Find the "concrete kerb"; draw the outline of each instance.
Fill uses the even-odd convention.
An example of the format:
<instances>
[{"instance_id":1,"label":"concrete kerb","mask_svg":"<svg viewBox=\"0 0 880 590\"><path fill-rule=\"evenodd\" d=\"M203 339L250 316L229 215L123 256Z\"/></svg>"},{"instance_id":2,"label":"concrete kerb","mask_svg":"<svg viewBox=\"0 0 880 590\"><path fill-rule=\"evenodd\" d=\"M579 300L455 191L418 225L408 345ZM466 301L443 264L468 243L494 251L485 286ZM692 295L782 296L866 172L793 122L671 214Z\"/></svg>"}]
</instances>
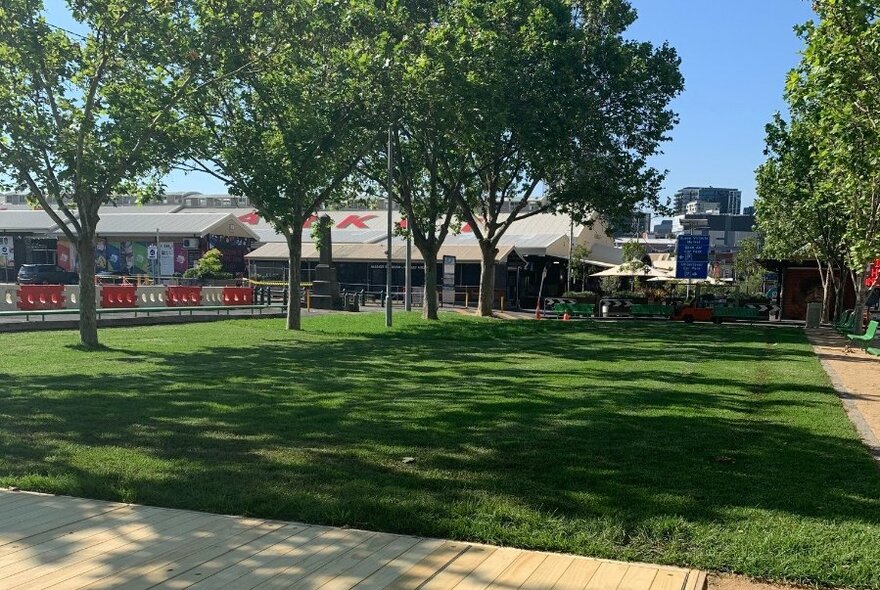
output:
<instances>
[{"instance_id":1,"label":"concrete kerb","mask_svg":"<svg viewBox=\"0 0 880 590\"><path fill-rule=\"evenodd\" d=\"M840 399L846 413L873 458L880 464L880 442L859 409L856 402L858 395L843 384L842 380L830 363L825 360L816 350L818 343L814 337L820 335L807 331L807 336L822 367L828 376L835 391Z\"/></svg>"}]
</instances>

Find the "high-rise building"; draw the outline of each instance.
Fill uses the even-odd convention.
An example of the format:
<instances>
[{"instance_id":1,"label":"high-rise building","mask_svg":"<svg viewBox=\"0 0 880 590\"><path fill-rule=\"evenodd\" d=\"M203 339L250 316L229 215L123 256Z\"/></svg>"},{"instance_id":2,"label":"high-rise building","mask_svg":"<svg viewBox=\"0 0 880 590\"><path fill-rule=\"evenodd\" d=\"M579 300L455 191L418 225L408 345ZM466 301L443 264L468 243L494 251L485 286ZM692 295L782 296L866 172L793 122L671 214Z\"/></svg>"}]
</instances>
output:
<instances>
[{"instance_id":1,"label":"high-rise building","mask_svg":"<svg viewBox=\"0 0 880 590\"><path fill-rule=\"evenodd\" d=\"M720 214L725 215L736 215L740 213L742 194L740 190L731 188L701 187L686 187L677 191L673 198L673 205L676 215L686 214L688 203L692 202L717 203Z\"/></svg>"}]
</instances>

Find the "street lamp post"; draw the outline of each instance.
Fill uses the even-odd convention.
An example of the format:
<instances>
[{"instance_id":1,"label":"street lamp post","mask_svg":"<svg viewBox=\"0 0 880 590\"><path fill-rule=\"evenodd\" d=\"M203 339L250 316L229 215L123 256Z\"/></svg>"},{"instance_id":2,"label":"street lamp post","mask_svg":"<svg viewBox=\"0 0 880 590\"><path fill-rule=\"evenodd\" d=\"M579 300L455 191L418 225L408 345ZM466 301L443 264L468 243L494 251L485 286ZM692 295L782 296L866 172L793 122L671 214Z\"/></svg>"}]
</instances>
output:
<instances>
[{"instance_id":1,"label":"street lamp post","mask_svg":"<svg viewBox=\"0 0 880 590\"><path fill-rule=\"evenodd\" d=\"M389 125L388 130L387 153L387 237L386 282L385 321L386 327L391 327L393 322L391 288L392 290L392 245L393 227L392 208L393 174L393 163L392 126Z\"/></svg>"}]
</instances>

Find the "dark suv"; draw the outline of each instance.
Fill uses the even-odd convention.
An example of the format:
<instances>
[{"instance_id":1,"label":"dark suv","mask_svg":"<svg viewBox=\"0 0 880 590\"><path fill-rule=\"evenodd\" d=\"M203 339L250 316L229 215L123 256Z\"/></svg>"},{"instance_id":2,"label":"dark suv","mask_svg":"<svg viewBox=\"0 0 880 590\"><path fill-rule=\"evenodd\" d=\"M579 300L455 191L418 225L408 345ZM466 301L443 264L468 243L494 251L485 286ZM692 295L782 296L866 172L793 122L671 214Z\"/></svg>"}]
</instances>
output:
<instances>
[{"instance_id":1,"label":"dark suv","mask_svg":"<svg viewBox=\"0 0 880 590\"><path fill-rule=\"evenodd\" d=\"M78 273L66 271L55 265L41 264L25 264L20 267L17 278L19 284L77 284L79 281Z\"/></svg>"}]
</instances>

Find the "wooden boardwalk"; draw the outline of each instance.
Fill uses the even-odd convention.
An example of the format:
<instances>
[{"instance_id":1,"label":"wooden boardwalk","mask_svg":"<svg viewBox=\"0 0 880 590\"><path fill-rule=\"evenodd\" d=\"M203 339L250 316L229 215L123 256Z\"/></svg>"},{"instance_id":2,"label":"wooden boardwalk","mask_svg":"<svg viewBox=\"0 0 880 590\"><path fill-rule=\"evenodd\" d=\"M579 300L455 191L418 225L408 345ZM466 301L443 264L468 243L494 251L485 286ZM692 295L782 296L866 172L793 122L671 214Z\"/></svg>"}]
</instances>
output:
<instances>
[{"instance_id":1,"label":"wooden boardwalk","mask_svg":"<svg viewBox=\"0 0 880 590\"><path fill-rule=\"evenodd\" d=\"M249 518L245 518L12 491L0 490L0 589L145 588L265 589L284 588L335 590L350 589L486 589L705 590L706 575L695 570L624 563L564 555L364 531Z\"/></svg>"}]
</instances>

